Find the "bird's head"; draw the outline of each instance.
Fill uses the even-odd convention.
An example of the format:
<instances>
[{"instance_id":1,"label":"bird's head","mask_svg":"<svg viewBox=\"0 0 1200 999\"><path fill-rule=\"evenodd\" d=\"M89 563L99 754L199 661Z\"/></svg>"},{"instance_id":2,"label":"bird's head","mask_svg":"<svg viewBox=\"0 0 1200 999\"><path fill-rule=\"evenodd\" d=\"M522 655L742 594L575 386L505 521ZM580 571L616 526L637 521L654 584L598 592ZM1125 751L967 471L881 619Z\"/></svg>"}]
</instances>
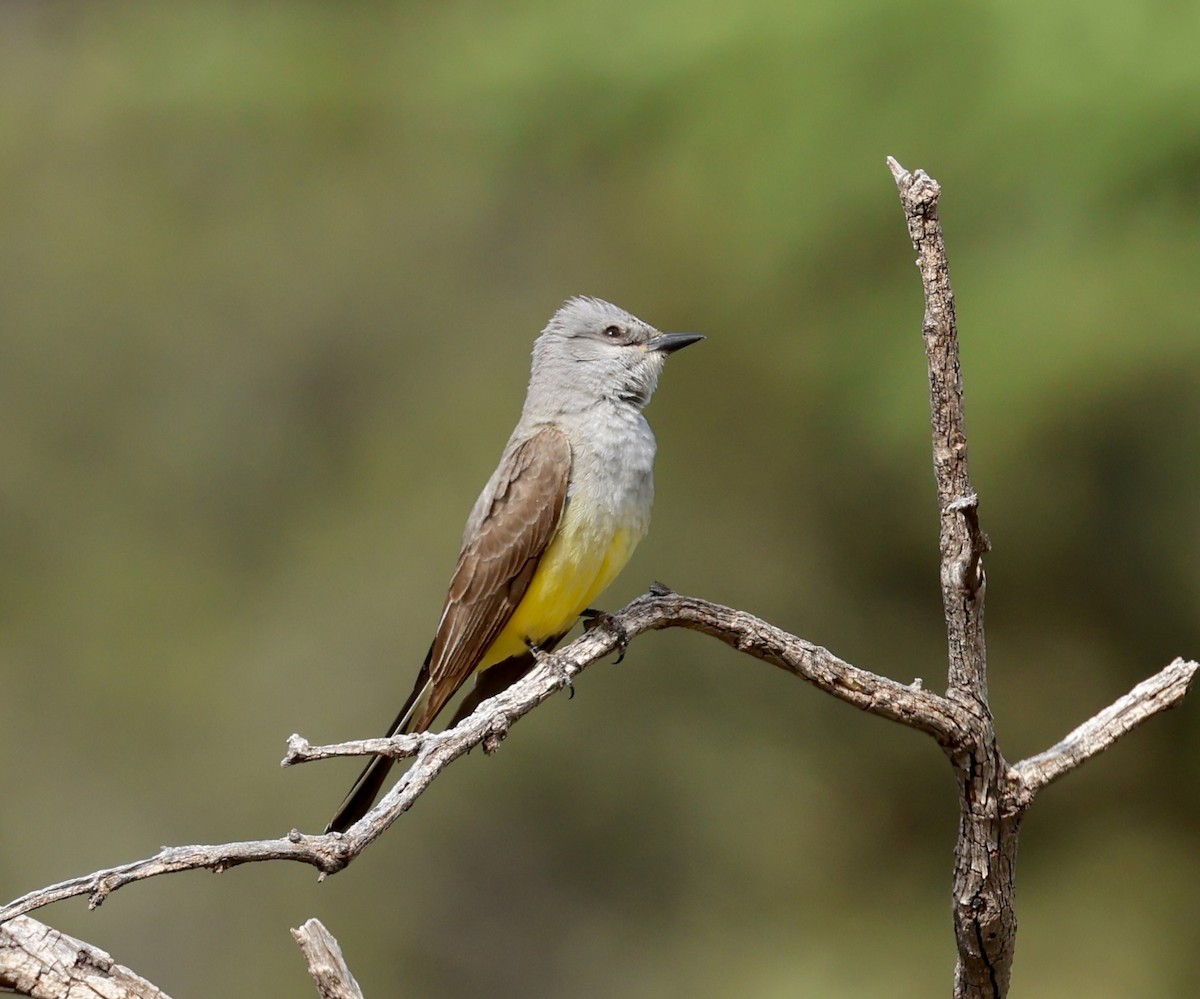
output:
<instances>
[{"instance_id":1,"label":"bird's head","mask_svg":"<svg viewBox=\"0 0 1200 999\"><path fill-rule=\"evenodd\" d=\"M531 384L557 394L564 403L571 403L577 395L581 407L602 399L618 400L641 408L649 402L668 354L704 338L695 333L663 333L624 310L603 300L587 297L576 297L567 301L553 316L535 343Z\"/></svg>"}]
</instances>

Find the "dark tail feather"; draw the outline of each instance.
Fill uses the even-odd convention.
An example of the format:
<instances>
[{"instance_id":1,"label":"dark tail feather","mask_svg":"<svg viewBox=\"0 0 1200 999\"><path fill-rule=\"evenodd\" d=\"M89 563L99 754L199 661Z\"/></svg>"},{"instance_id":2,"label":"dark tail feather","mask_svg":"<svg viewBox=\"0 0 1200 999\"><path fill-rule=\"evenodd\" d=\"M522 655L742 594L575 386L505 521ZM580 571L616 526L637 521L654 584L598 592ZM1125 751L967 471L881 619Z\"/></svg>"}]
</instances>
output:
<instances>
[{"instance_id":1,"label":"dark tail feather","mask_svg":"<svg viewBox=\"0 0 1200 999\"><path fill-rule=\"evenodd\" d=\"M343 832L367 813L373 804L395 761L388 757L375 756L369 760L326 828L325 832ZM386 737L408 732L415 715L413 708L424 692L429 680L428 668L432 650L431 646L412 692L388 730Z\"/></svg>"},{"instance_id":2,"label":"dark tail feather","mask_svg":"<svg viewBox=\"0 0 1200 999\"><path fill-rule=\"evenodd\" d=\"M375 800L394 762L391 758L377 756L372 758L360 775L350 791L327 826L325 832L344 832L368 812Z\"/></svg>"},{"instance_id":3,"label":"dark tail feather","mask_svg":"<svg viewBox=\"0 0 1200 999\"><path fill-rule=\"evenodd\" d=\"M375 756L369 760L326 828L325 832L342 832L365 815L374 802L395 760L389 757ZM409 713L409 709L421 687L420 686L388 730L387 737L402 733L401 726Z\"/></svg>"},{"instance_id":4,"label":"dark tail feather","mask_svg":"<svg viewBox=\"0 0 1200 999\"><path fill-rule=\"evenodd\" d=\"M377 797L395 761L391 758L376 756L369 761L324 832L343 832L367 813ZM537 662L531 653L524 653L490 667L476 675L475 682L456 711L448 727L453 727L475 710L482 701L499 693L525 676ZM410 731L412 719L408 717L413 707L424 691L428 680L428 655L413 692L388 731L388 737ZM559 635L540 646L544 651L551 651L564 637Z\"/></svg>"}]
</instances>

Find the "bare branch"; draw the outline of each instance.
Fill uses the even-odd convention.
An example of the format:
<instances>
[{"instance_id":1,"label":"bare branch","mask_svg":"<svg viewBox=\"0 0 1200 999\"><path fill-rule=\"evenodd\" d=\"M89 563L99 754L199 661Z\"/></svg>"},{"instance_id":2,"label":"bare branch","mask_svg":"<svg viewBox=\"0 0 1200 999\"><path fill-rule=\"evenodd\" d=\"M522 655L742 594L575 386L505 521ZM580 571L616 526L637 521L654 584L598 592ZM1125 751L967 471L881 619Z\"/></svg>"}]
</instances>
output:
<instances>
[{"instance_id":1,"label":"bare branch","mask_svg":"<svg viewBox=\"0 0 1200 999\"><path fill-rule=\"evenodd\" d=\"M985 647L982 628L984 576L980 560L990 546L978 523L978 499L969 479L964 408L954 298L950 283L946 249L938 213L940 186L922 170L910 174L891 157L886 160L897 184L920 271L925 299L923 334L929 369L933 457L941 519L942 591L950 642L949 688L953 695L967 695L985 704L987 696Z\"/></svg>"},{"instance_id":2,"label":"bare branch","mask_svg":"<svg viewBox=\"0 0 1200 999\"><path fill-rule=\"evenodd\" d=\"M31 892L0 908L0 924L11 918L55 902L84 895L89 896L89 908L97 908L114 891L127 884L159 875L205 868L217 873L244 863L277 860L291 860L312 865L323 873L331 873L340 869L348 862L338 842L331 836L305 836L294 830L287 838L212 845L165 847L152 857L75 878Z\"/></svg>"},{"instance_id":3,"label":"bare branch","mask_svg":"<svg viewBox=\"0 0 1200 999\"><path fill-rule=\"evenodd\" d=\"M983 623L985 580L982 558L991 548L978 520L978 498L970 483L955 312L944 241L938 216L939 185L921 170L911 174L890 156L887 163L897 184L920 271L925 299L923 332L929 368L933 454L940 513L941 582L949 645L948 700L968 715L968 738L943 744L953 765L959 790L960 819L953 878L955 933L959 951L954 986L955 998L1001 999L1008 991L1017 927L1014 904L1015 866L1020 820L1039 789L1104 749L1141 722L1182 700L1197 664L1177 661L1086 723L1049 751L1009 769L999 749L988 699L986 648Z\"/></svg>"},{"instance_id":4,"label":"bare branch","mask_svg":"<svg viewBox=\"0 0 1200 999\"><path fill-rule=\"evenodd\" d=\"M290 737L284 765L336 756L381 753L416 757L409 769L367 815L344 834L306 835L294 830L287 838L224 844L164 848L153 857L79 877L29 893L0 909L0 921L67 898L88 895L90 908L100 905L112 891L132 882L177 871L207 869L218 872L243 863L285 859L308 864L326 875L341 870L405 812L448 765L479 744L489 753L497 748L513 723L565 685L584 668L617 650L618 635L598 626L552 656L521 681L481 705L455 728L442 732L314 747L299 735ZM823 648L800 639L748 613L657 587L612 617L629 638L649 630L684 627L715 636L740 651L774 664L864 711L925 731L947 747L962 746L970 731L971 717L946 699L916 686L907 686L850 665Z\"/></svg>"},{"instance_id":5,"label":"bare branch","mask_svg":"<svg viewBox=\"0 0 1200 999\"><path fill-rule=\"evenodd\" d=\"M959 744L967 731L970 718L945 699L915 686L910 687L847 664L825 649L798 638L747 613L657 587L612 616L613 621L629 639L648 630L682 626L718 637L738 650L778 666L861 709L927 732L946 745ZM399 737L390 751L399 756L416 755L412 766L364 817L341 836L347 863L410 807L445 767L477 745L492 752L507 734L510 726L591 664L616 650L619 637L607 628L598 626L557 652L518 683L485 702L455 728L443 732ZM389 740L372 740L315 748L299 737L292 738L284 765L335 755L359 755L380 750Z\"/></svg>"},{"instance_id":6,"label":"bare branch","mask_svg":"<svg viewBox=\"0 0 1200 999\"><path fill-rule=\"evenodd\" d=\"M967 719L944 698L923 689L919 684L905 685L847 663L828 651L746 612L660 588L637 599L612 616L629 638L651 630L682 627L712 635L739 651L772 664L865 711L922 730L947 746L959 744L966 736ZM597 628L554 654L555 667L535 671L517 685L485 703L454 730L315 746L299 735L291 735L282 766L341 756L382 755L404 758L447 745L466 741L465 751L498 734L564 684L564 676L572 678L617 648L616 637ZM483 725L468 724L478 716Z\"/></svg>"},{"instance_id":7,"label":"bare branch","mask_svg":"<svg viewBox=\"0 0 1200 999\"><path fill-rule=\"evenodd\" d=\"M349 969L336 939L318 919L310 918L299 928L290 931L305 956L310 974L322 999L364 999L361 990Z\"/></svg>"},{"instance_id":8,"label":"bare branch","mask_svg":"<svg viewBox=\"0 0 1200 999\"><path fill-rule=\"evenodd\" d=\"M639 598L622 611L621 620L630 635L644 630L683 627L716 637L738 651L780 667L832 695L864 711L924 731L944 745L958 745L967 735L968 718L945 698L923 689L919 683L906 685L849 664L822 647L801 639L751 614L697 598L659 591Z\"/></svg>"},{"instance_id":9,"label":"bare branch","mask_svg":"<svg viewBox=\"0 0 1200 999\"><path fill-rule=\"evenodd\" d=\"M1177 706L1186 695L1200 664L1178 658L1155 675L1139 683L1128 693L1081 725L1050 749L1014 765L1012 769L1021 782L1021 804L1027 808L1039 791L1091 758L1107 749L1120 738L1157 714Z\"/></svg>"},{"instance_id":10,"label":"bare branch","mask_svg":"<svg viewBox=\"0 0 1200 999\"><path fill-rule=\"evenodd\" d=\"M401 759L417 755L423 745L431 739L430 733L417 734L355 740L332 744L315 746L299 734L291 734L287 740L287 751L279 765L286 767L307 762L351 756L378 755Z\"/></svg>"},{"instance_id":11,"label":"bare branch","mask_svg":"<svg viewBox=\"0 0 1200 999\"><path fill-rule=\"evenodd\" d=\"M19 916L0 926L0 992L9 990L38 999L81 999L92 996L108 999L170 999L167 995L151 983L116 962L104 951L60 932L27 916Z\"/></svg>"},{"instance_id":12,"label":"bare branch","mask_svg":"<svg viewBox=\"0 0 1200 999\"><path fill-rule=\"evenodd\" d=\"M982 559L990 547L978 521L978 498L970 483L955 309L944 240L938 215L940 185L921 170L910 174L891 156L887 162L897 185L922 279L925 302L923 332L929 372L933 457L940 513L941 584L949 647L948 699L970 712L974 730L970 744L949 750L959 790L961 818L953 874L955 932L959 950L954 996L1000 998L1007 992L1015 943L1014 877L1018 821L1004 813L1001 781L1009 772L998 748L988 698L986 651L983 622L985 583Z\"/></svg>"},{"instance_id":13,"label":"bare branch","mask_svg":"<svg viewBox=\"0 0 1200 999\"><path fill-rule=\"evenodd\" d=\"M562 649L520 682L485 702L453 730L314 747L298 734L290 737L284 765L340 756L380 753L416 758L410 768L364 818L344 834L306 835L294 829L287 838L213 845L164 848L153 857L65 881L27 894L0 909L0 922L62 899L85 895L94 909L113 891L132 882L179 871L205 869L217 872L245 863L285 859L311 865L326 876L345 867L415 802L448 765L477 745L493 752L507 734L510 726L588 666L618 649L618 635L599 626ZM979 717L961 705L914 685L907 686L846 663L827 650L788 633L748 613L657 587L612 617L629 638L650 630L683 627L712 635L737 650L777 666L864 711L933 735L954 760L968 756L979 737ZM995 807L1000 810L1001 796L997 793Z\"/></svg>"}]
</instances>

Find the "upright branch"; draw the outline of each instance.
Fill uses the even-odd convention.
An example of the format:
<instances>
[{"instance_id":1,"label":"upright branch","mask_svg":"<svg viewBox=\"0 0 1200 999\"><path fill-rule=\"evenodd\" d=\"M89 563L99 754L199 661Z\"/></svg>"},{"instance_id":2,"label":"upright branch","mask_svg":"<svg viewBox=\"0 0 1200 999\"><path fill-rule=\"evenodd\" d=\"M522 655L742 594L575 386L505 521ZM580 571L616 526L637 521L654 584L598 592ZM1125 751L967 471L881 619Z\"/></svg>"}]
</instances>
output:
<instances>
[{"instance_id":1,"label":"upright branch","mask_svg":"<svg viewBox=\"0 0 1200 999\"><path fill-rule=\"evenodd\" d=\"M998 748L988 699L986 653L983 620L985 581L982 559L990 546L978 520L978 498L970 483L956 320L944 240L938 215L940 185L921 170L910 174L889 156L888 163L898 187L921 276L925 300L923 332L929 372L933 457L940 514L941 587L949 642L948 699L962 707L972 720L973 738L965 745L948 748L958 784L961 815L953 875L954 921L959 954L955 985L955 997L1002 996L1008 988L1016 929L1013 888L1019 814L1003 814L1000 787L1009 770Z\"/></svg>"},{"instance_id":2,"label":"upright branch","mask_svg":"<svg viewBox=\"0 0 1200 999\"><path fill-rule=\"evenodd\" d=\"M940 740L955 771L961 813L953 867L953 915L958 954L954 986L955 999L1002 999L1009 989L1017 925L1014 904L1015 866L1020 820L1041 789L1108 747L1148 718L1181 702L1199 667L1196 662L1177 659L1041 754L1010 767L999 750L988 697L986 651L983 621L985 578L982 561L990 546L979 524L977 495L970 484L956 321L944 241L938 216L939 184L922 171L908 172L890 156L887 163L896 181L922 279L925 302L923 332L929 370L933 455L940 514L941 585L949 645L947 701L955 706L964 739Z\"/></svg>"},{"instance_id":3,"label":"upright branch","mask_svg":"<svg viewBox=\"0 0 1200 999\"><path fill-rule=\"evenodd\" d=\"M987 711L986 655L983 628L984 574L981 560L989 546L978 522L978 499L970 482L954 296L951 287L944 239L938 214L940 186L922 170L909 175L893 158L887 160L898 185L923 285L925 304L923 334L929 374L933 457L940 516L941 585L949 639L949 692L952 697L973 700Z\"/></svg>"}]
</instances>

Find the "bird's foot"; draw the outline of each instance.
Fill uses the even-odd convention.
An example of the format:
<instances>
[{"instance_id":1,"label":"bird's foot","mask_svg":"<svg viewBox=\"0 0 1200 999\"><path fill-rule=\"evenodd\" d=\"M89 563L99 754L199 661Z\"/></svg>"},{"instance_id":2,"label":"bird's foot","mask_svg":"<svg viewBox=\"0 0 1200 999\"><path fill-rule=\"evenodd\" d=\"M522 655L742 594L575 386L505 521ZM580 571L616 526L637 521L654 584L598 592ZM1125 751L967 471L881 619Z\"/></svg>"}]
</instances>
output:
<instances>
[{"instance_id":1,"label":"bird's foot","mask_svg":"<svg viewBox=\"0 0 1200 999\"><path fill-rule=\"evenodd\" d=\"M558 675L562 683L568 690L568 699L573 699L575 692L571 675L564 664L550 651L526 639L525 644L537 664L546 666L550 671Z\"/></svg>"},{"instance_id":2,"label":"bird's foot","mask_svg":"<svg viewBox=\"0 0 1200 999\"><path fill-rule=\"evenodd\" d=\"M608 630L615 638L618 652L618 656L614 664L622 663L630 641L627 631L612 613L589 607L582 612L581 616L586 630L591 630L597 627L602 627Z\"/></svg>"}]
</instances>

